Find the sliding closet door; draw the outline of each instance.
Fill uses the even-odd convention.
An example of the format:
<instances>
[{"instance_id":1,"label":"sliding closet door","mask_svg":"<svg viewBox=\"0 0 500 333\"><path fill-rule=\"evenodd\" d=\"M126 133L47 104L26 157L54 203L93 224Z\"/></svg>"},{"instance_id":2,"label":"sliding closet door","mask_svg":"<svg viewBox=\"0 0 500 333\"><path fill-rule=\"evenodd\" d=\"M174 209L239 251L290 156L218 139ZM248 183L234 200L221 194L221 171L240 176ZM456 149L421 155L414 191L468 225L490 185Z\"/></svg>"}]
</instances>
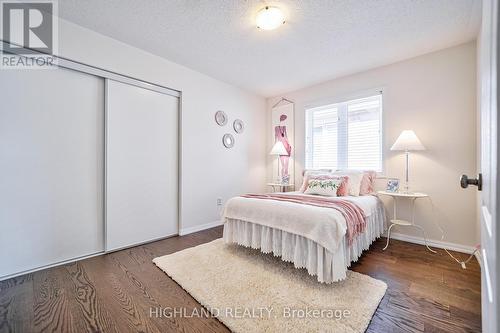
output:
<instances>
[{"instance_id":1,"label":"sliding closet door","mask_svg":"<svg viewBox=\"0 0 500 333\"><path fill-rule=\"evenodd\" d=\"M179 233L178 232L178 98L154 91L110 80L106 80L106 129L106 250L110 251Z\"/></svg>"},{"instance_id":2,"label":"sliding closet door","mask_svg":"<svg viewBox=\"0 0 500 333\"><path fill-rule=\"evenodd\" d=\"M0 278L5 276L75 258L104 251L103 193L104 153L104 80L93 76L65 69L47 70L2 70L0 76L1 97L0 120Z\"/></svg>"}]
</instances>

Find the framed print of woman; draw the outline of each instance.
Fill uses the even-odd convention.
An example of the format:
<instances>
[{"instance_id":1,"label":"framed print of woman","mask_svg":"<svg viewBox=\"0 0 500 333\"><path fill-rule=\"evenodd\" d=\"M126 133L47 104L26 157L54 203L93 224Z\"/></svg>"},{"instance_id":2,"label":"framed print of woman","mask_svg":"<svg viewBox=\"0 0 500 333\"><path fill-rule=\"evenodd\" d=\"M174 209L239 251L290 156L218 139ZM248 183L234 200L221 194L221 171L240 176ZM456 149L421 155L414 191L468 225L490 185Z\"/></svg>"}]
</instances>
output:
<instances>
[{"instance_id":1,"label":"framed print of woman","mask_svg":"<svg viewBox=\"0 0 500 333\"><path fill-rule=\"evenodd\" d=\"M274 140L274 144L279 141L281 141L288 155L280 155L279 160L279 173L281 177L279 181L286 184L294 182L294 162L293 158L294 152L293 148L294 144L293 140L294 138L294 105L290 100L282 99L272 108L272 120ZM278 178L277 174L274 179ZM272 169L277 170L277 167ZM287 102L286 104L281 102Z\"/></svg>"},{"instance_id":2,"label":"framed print of woman","mask_svg":"<svg viewBox=\"0 0 500 333\"><path fill-rule=\"evenodd\" d=\"M284 114L280 115L280 125L279 125L275 126L275 142L280 141L282 142L288 154L289 155L280 155L281 174L282 178L281 181L284 183L288 183L290 178L289 171L288 171L290 155L292 150L292 146L289 142L287 134L287 125L282 125L288 117Z\"/></svg>"}]
</instances>

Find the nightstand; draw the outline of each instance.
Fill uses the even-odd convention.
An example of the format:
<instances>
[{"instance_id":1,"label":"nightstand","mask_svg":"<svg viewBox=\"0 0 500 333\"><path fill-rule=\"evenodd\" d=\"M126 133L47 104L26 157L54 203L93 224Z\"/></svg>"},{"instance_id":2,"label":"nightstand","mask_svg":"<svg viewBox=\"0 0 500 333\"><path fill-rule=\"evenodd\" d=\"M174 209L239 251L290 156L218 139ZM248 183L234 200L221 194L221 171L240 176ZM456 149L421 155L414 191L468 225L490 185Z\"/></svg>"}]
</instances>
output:
<instances>
[{"instance_id":1,"label":"nightstand","mask_svg":"<svg viewBox=\"0 0 500 333\"><path fill-rule=\"evenodd\" d=\"M402 226L409 226L418 228L422 232L424 239L425 245L430 252L437 253L428 246L426 234L424 228L420 226L415 224L415 201L420 198L427 198L430 196L428 194L416 192L410 193L396 192L382 191L378 191L377 194L382 195L390 196L394 199L393 219L390 220L391 224L388 229L387 236L387 241L386 246L382 249L385 250L388 248L390 240L390 234L391 230L395 225ZM410 199L411 219L410 221L397 218L397 203L400 198L406 199Z\"/></svg>"},{"instance_id":2,"label":"nightstand","mask_svg":"<svg viewBox=\"0 0 500 333\"><path fill-rule=\"evenodd\" d=\"M283 192L288 192L286 191L290 189L290 190L294 189L294 184L292 183L287 184L279 183L267 183L267 187L268 186L272 187L273 192L276 192L276 189L280 190Z\"/></svg>"}]
</instances>

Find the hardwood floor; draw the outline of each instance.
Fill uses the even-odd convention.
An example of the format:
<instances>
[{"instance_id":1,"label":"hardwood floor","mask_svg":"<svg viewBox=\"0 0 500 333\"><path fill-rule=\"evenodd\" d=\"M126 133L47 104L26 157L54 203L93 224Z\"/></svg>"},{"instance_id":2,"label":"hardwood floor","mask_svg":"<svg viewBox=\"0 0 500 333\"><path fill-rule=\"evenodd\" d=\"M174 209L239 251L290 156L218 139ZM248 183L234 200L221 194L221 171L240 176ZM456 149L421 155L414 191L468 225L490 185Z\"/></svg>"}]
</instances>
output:
<instances>
[{"instance_id":1,"label":"hardwood floor","mask_svg":"<svg viewBox=\"0 0 500 333\"><path fill-rule=\"evenodd\" d=\"M150 316L150 309L157 307L187 308L189 313L195 308L201 310L201 306L187 293L151 262L151 258L171 253L221 237L223 228L219 227L185 236L171 238L71 264L45 270L0 282L0 332L39 332L43 331L68 332L228 332L227 328L215 318L170 318ZM441 251L435 256L422 246L393 240L387 251L382 251L385 239L379 239L351 269L384 281L388 284L388 289L366 332L481 332L480 295L480 269L475 258L469 262L467 270L463 270Z\"/></svg>"}]
</instances>

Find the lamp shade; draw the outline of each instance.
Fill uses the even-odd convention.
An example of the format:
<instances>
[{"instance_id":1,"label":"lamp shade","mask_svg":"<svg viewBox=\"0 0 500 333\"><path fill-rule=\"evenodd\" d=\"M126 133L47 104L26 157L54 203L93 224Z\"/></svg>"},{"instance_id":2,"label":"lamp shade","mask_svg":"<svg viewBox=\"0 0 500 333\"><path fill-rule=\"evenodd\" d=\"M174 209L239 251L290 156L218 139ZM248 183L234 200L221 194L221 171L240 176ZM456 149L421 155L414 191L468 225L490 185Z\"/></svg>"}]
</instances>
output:
<instances>
[{"instance_id":1,"label":"lamp shade","mask_svg":"<svg viewBox=\"0 0 500 333\"><path fill-rule=\"evenodd\" d=\"M272 155L280 155L284 156L289 154L288 153L283 144L281 141L277 141L272 148L269 154Z\"/></svg>"},{"instance_id":2,"label":"lamp shade","mask_svg":"<svg viewBox=\"0 0 500 333\"><path fill-rule=\"evenodd\" d=\"M413 130L403 130L391 148L391 150L396 151L404 151L421 150L425 150L425 148Z\"/></svg>"}]
</instances>

